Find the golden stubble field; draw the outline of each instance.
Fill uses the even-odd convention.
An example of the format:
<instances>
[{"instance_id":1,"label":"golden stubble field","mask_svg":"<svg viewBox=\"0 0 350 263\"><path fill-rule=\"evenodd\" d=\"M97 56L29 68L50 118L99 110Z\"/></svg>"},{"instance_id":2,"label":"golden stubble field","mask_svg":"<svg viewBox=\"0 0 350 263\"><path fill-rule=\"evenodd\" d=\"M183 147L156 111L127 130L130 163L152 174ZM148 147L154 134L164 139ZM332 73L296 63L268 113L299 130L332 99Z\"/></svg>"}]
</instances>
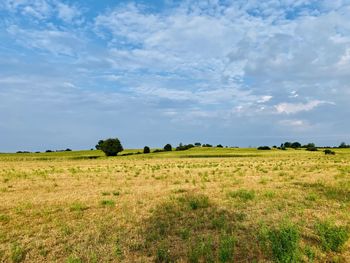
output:
<instances>
[{"instance_id":1,"label":"golden stubble field","mask_svg":"<svg viewBox=\"0 0 350 263\"><path fill-rule=\"evenodd\" d=\"M92 151L53 154L0 154L0 258L2 262L350 262L350 255L348 237L350 222L350 150L337 150L336 156L325 156L323 152L308 152L304 150L272 151L260 151L249 149L193 149L183 152L125 156L106 158L100 152Z\"/></svg>"}]
</instances>

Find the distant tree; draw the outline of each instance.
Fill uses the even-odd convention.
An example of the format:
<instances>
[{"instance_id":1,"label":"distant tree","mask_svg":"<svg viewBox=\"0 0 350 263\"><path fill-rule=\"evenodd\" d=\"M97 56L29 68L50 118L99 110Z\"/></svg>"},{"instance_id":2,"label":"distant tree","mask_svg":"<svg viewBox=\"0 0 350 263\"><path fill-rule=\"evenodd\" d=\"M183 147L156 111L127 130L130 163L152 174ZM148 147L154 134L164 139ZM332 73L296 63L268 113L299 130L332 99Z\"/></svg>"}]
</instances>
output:
<instances>
[{"instance_id":1,"label":"distant tree","mask_svg":"<svg viewBox=\"0 0 350 263\"><path fill-rule=\"evenodd\" d=\"M163 151L172 151L172 147L171 144L166 144L163 149L165 150Z\"/></svg>"},{"instance_id":2,"label":"distant tree","mask_svg":"<svg viewBox=\"0 0 350 263\"><path fill-rule=\"evenodd\" d=\"M68 148L64 151L73 151L69 148Z\"/></svg>"},{"instance_id":3,"label":"distant tree","mask_svg":"<svg viewBox=\"0 0 350 263\"><path fill-rule=\"evenodd\" d=\"M270 150L272 149L268 146L261 146L256 149L260 150Z\"/></svg>"},{"instance_id":4,"label":"distant tree","mask_svg":"<svg viewBox=\"0 0 350 263\"><path fill-rule=\"evenodd\" d=\"M304 144L303 148L311 148L316 147L314 143L309 143L305 145Z\"/></svg>"},{"instance_id":5,"label":"distant tree","mask_svg":"<svg viewBox=\"0 0 350 263\"><path fill-rule=\"evenodd\" d=\"M107 155L105 156L116 156L119 152L123 151L123 148L119 139L117 138L111 138L104 140L100 140L96 146L96 149L101 150Z\"/></svg>"},{"instance_id":6,"label":"distant tree","mask_svg":"<svg viewBox=\"0 0 350 263\"><path fill-rule=\"evenodd\" d=\"M54 151L51 150L46 150L46 153L50 153Z\"/></svg>"},{"instance_id":7,"label":"distant tree","mask_svg":"<svg viewBox=\"0 0 350 263\"><path fill-rule=\"evenodd\" d=\"M315 145L314 143L308 143L308 144L303 147L305 147L307 151L318 151L318 149Z\"/></svg>"},{"instance_id":8,"label":"distant tree","mask_svg":"<svg viewBox=\"0 0 350 263\"><path fill-rule=\"evenodd\" d=\"M281 143L281 148L284 148L282 147L287 148L291 148L292 144L291 142L286 142L282 144Z\"/></svg>"},{"instance_id":9,"label":"distant tree","mask_svg":"<svg viewBox=\"0 0 350 263\"><path fill-rule=\"evenodd\" d=\"M197 142L193 144L197 147L200 147L201 145L201 143Z\"/></svg>"},{"instance_id":10,"label":"distant tree","mask_svg":"<svg viewBox=\"0 0 350 263\"><path fill-rule=\"evenodd\" d=\"M176 151L180 151L187 150L191 148L196 147L192 144L183 145L181 142L177 148L176 146Z\"/></svg>"},{"instance_id":11,"label":"distant tree","mask_svg":"<svg viewBox=\"0 0 350 263\"><path fill-rule=\"evenodd\" d=\"M223 148L223 145L219 144L215 147L219 148Z\"/></svg>"},{"instance_id":12,"label":"distant tree","mask_svg":"<svg viewBox=\"0 0 350 263\"><path fill-rule=\"evenodd\" d=\"M143 153L146 154L150 153L150 148L147 146L145 146L143 150Z\"/></svg>"},{"instance_id":13,"label":"distant tree","mask_svg":"<svg viewBox=\"0 0 350 263\"><path fill-rule=\"evenodd\" d=\"M212 145L210 144L203 144L202 147L212 147Z\"/></svg>"},{"instance_id":14,"label":"distant tree","mask_svg":"<svg viewBox=\"0 0 350 263\"><path fill-rule=\"evenodd\" d=\"M348 145L344 142L342 142L339 146L339 148L350 148L350 145Z\"/></svg>"},{"instance_id":15,"label":"distant tree","mask_svg":"<svg viewBox=\"0 0 350 263\"><path fill-rule=\"evenodd\" d=\"M297 148L301 148L302 145L298 142L293 142L290 147L296 149Z\"/></svg>"}]
</instances>

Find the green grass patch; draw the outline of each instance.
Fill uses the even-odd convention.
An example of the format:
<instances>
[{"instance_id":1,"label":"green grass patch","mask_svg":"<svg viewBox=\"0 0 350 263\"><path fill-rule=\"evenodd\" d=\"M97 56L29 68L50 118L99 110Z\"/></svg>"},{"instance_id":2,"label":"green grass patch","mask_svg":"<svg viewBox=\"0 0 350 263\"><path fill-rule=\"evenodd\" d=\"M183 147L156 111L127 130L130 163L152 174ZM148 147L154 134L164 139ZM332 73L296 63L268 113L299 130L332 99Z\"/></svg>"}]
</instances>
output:
<instances>
[{"instance_id":1,"label":"green grass patch","mask_svg":"<svg viewBox=\"0 0 350 263\"><path fill-rule=\"evenodd\" d=\"M103 200L100 202L102 206L111 206L109 207L115 206L115 201L111 200Z\"/></svg>"},{"instance_id":2,"label":"green grass patch","mask_svg":"<svg viewBox=\"0 0 350 263\"><path fill-rule=\"evenodd\" d=\"M329 221L324 221L316 224L315 228L318 235L320 239L323 250L327 251L340 252L344 246L345 244L349 239L349 230L347 227L341 226L337 226L333 223Z\"/></svg>"},{"instance_id":3,"label":"green grass patch","mask_svg":"<svg viewBox=\"0 0 350 263\"><path fill-rule=\"evenodd\" d=\"M253 190L240 189L236 191L232 191L228 193L229 197L233 198L237 198L243 201L249 201L254 199L255 197L255 191Z\"/></svg>"},{"instance_id":4,"label":"green grass patch","mask_svg":"<svg viewBox=\"0 0 350 263\"><path fill-rule=\"evenodd\" d=\"M278 227L268 228L265 226L261 228L259 235L262 247L266 254L272 257L275 262L285 263L300 262L300 246L299 248L300 234L298 228L294 225L288 222L280 225Z\"/></svg>"}]
</instances>

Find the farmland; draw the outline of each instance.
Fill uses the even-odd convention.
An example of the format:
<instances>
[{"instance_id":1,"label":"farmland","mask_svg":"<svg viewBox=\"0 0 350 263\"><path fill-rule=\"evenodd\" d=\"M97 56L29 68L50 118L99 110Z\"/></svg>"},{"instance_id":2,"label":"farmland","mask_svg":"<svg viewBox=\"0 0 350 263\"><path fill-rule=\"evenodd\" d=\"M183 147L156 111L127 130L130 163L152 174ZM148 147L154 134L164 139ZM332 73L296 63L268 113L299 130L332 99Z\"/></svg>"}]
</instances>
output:
<instances>
[{"instance_id":1,"label":"farmland","mask_svg":"<svg viewBox=\"0 0 350 263\"><path fill-rule=\"evenodd\" d=\"M80 151L53 153L23 154L0 154L0 260L4 262L216 262L350 262L349 236L350 218L350 149L335 149L336 155L326 156L322 151L310 152L303 150L282 150L260 151L253 149L242 149L194 148L189 150L113 157L105 157L101 151ZM122 153L133 153L139 150L129 150Z\"/></svg>"}]
</instances>

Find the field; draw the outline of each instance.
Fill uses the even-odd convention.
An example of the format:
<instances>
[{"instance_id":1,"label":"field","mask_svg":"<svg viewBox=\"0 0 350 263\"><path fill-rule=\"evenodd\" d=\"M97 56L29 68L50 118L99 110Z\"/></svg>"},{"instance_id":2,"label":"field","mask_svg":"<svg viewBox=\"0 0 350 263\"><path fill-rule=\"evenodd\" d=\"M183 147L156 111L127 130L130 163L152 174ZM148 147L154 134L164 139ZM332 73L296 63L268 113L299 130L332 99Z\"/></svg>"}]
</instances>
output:
<instances>
[{"instance_id":1,"label":"field","mask_svg":"<svg viewBox=\"0 0 350 263\"><path fill-rule=\"evenodd\" d=\"M0 154L0 261L5 262L213 262L350 262L349 236L350 218L350 149L337 149L335 156L327 156L322 151L310 152L303 150L282 150L261 151L250 149L195 148L185 151L133 155L106 158L100 151L86 151L32 154Z\"/></svg>"}]
</instances>

